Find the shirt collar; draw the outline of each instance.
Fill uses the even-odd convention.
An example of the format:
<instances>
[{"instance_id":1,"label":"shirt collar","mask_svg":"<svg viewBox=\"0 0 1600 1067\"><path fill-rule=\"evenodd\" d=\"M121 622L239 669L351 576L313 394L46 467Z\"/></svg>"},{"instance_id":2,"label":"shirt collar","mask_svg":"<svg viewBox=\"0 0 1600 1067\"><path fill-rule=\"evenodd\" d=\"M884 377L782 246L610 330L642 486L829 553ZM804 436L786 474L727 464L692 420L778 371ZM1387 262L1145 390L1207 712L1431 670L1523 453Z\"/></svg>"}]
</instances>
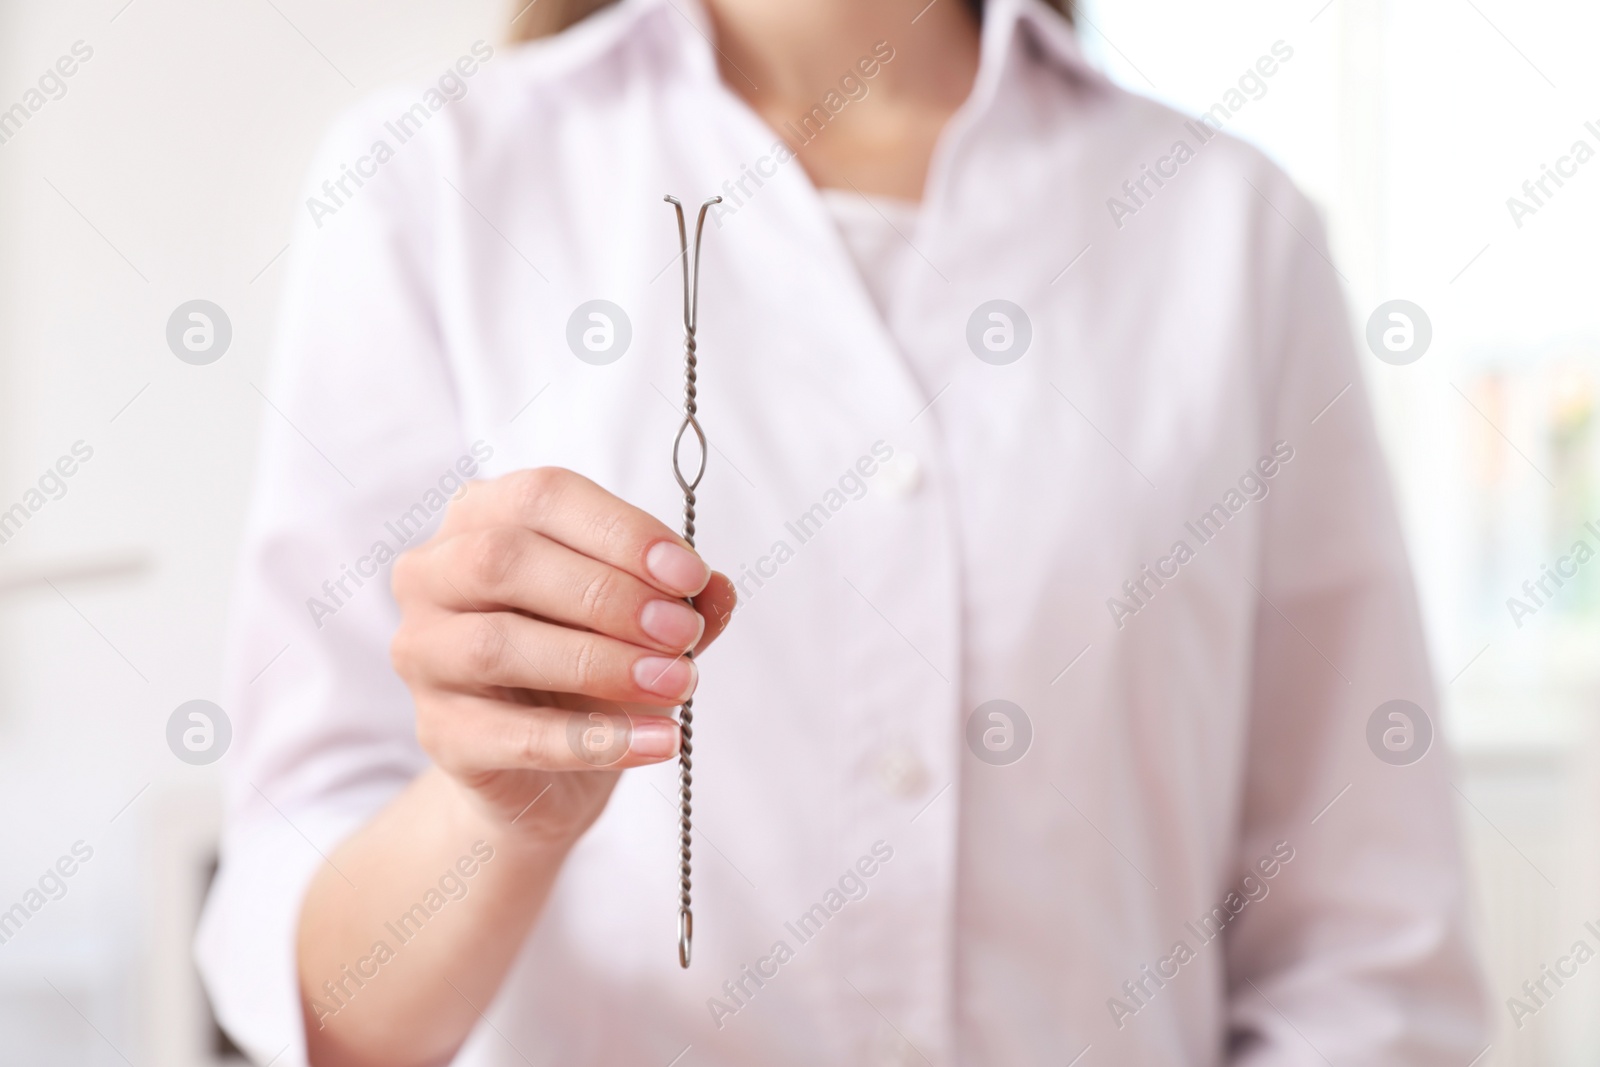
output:
<instances>
[{"instance_id":1,"label":"shirt collar","mask_svg":"<svg viewBox=\"0 0 1600 1067\"><path fill-rule=\"evenodd\" d=\"M1088 88L1104 84L1104 77L1088 63L1082 52L1075 32L1065 18L1043 0L985 0L978 73L971 93L959 117L962 122L971 123L990 113L1003 97L1008 81L1030 62L1053 68L1067 79Z\"/></svg>"},{"instance_id":2,"label":"shirt collar","mask_svg":"<svg viewBox=\"0 0 1600 1067\"><path fill-rule=\"evenodd\" d=\"M1074 80L1099 83L1105 78L1086 58L1075 30L1059 12L1043 0L985 0L979 82L983 81L986 73L995 79L1010 65L1018 62L1029 44L1034 45L1042 56Z\"/></svg>"},{"instance_id":3,"label":"shirt collar","mask_svg":"<svg viewBox=\"0 0 1600 1067\"><path fill-rule=\"evenodd\" d=\"M612 60L615 54L635 46L654 47L698 72L717 75L712 56L709 16L700 0L620 0L602 7L558 33L523 45L529 56L538 55L538 68L543 79L566 77Z\"/></svg>"},{"instance_id":4,"label":"shirt collar","mask_svg":"<svg viewBox=\"0 0 1600 1067\"><path fill-rule=\"evenodd\" d=\"M717 77L711 20L702 0L621 0L595 13L561 35L576 66L587 60L596 60L635 37L655 37L668 43L670 51L698 75ZM1105 77L1087 61L1074 28L1044 0L985 0L979 72L973 95L982 98L995 90L1007 68L1026 58L1030 46L1074 81L1089 84L1105 83Z\"/></svg>"}]
</instances>

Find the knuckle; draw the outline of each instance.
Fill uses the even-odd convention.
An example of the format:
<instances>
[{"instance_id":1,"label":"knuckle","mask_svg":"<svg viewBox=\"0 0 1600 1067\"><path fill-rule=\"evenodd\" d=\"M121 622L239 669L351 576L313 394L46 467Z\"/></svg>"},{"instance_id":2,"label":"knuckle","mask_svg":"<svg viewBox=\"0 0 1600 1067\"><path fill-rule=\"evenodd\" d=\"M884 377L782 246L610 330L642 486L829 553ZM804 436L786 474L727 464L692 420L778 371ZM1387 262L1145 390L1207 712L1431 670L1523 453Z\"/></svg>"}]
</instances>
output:
<instances>
[{"instance_id":1,"label":"knuckle","mask_svg":"<svg viewBox=\"0 0 1600 1067\"><path fill-rule=\"evenodd\" d=\"M463 637L461 653L464 666L471 676L482 678L495 678L499 676L505 659L505 639L489 618L483 615L472 615Z\"/></svg>"},{"instance_id":2,"label":"knuckle","mask_svg":"<svg viewBox=\"0 0 1600 1067\"><path fill-rule=\"evenodd\" d=\"M430 663L436 663L439 644L437 633L429 633L429 628L412 619L402 619L390 642L389 650L391 663L397 675L413 690L429 687Z\"/></svg>"},{"instance_id":3,"label":"knuckle","mask_svg":"<svg viewBox=\"0 0 1600 1067\"><path fill-rule=\"evenodd\" d=\"M619 574L607 566L583 581L580 593L581 608L584 618L591 620L605 619L612 613L623 595Z\"/></svg>"},{"instance_id":4,"label":"knuckle","mask_svg":"<svg viewBox=\"0 0 1600 1067\"><path fill-rule=\"evenodd\" d=\"M467 551L466 566L469 578L478 588L492 592L503 589L516 569L523 555L524 544L520 532L512 527L497 527L483 532L475 538Z\"/></svg>"},{"instance_id":5,"label":"knuckle","mask_svg":"<svg viewBox=\"0 0 1600 1067\"><path fill-rule=\"evenodd\" d=\"M628 515L618 510L606 510L594 513L589 519L590 536L604 559L627 559L629 546L635 541L633 525Z\"/></svg>"},{"instance_id":6,"label":"knuckle","mask_svg":"<svg viewBox=\"0 0 1600 1067\"><path fill-rule=\"evenodd\" d=\"M403 603L411 597L418 587L419 558L415 549L400 554L395 560L391 572L391 590L397 601Z\"/></svg>"},{"instance_id":7,"label":"knuckle","mask_svg":"<svg viewBox=\"0 0 1600 1067\"><path fill-rule=\"evenodd\" d=\"M547 513L553 505L560 492L565 473L561 468L546 466L526 470L518 473L515 489L521 509L534 518Z\"/></svg>"},{"instance_id":8,"label":"knuckle","mask_svg":"<svg viewBox=\"0 0 1600 1067\"><path fill-rule=\"evenodd\" d=\"M576 691L584 693L594 693L601 687L603 666L595 640L583 639L575 642L571 656L570 669Z\"/></svg>"},{"instance_id":9,"label":"knuckle","mask_svg":"<svg viewBox=\"0 0 1600 1067\"><path fill-rule=\"evenodd\" d=\"M455 708L449 701L428 700L419 702L414 722L414 732L418 745L440 769L453 776L459 776L476 770L470 748L462 743L462 734Z\"/></svg>"},{"instance_id":10,"label":"knuckle","mask_svg":"<svg viewBox=\"0 0 1600 1067\"><path fill-rule=\"evenodd\" d=\"M534 715L521 718L516 748L518 762L525 767L544 768L555 762L556 753L552 746L554 741L549 716Z\"/></svg>"}]
</instances>

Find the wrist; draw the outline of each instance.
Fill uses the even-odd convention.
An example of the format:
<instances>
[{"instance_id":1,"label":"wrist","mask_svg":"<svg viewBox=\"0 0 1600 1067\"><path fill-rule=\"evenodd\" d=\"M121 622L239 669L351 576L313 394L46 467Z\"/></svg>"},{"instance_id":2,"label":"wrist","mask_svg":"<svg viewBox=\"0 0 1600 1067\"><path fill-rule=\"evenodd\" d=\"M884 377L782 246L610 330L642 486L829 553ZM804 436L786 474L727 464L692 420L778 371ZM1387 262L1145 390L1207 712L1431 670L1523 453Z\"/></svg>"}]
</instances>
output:
<instances>
[{"instance_id":1,"label":"wrist","mask_svg":"<svg viewBox=\"0 0 1600 1067\"><path fill-rule=\"evenodd\" d=\"M508 814L486 800L474 789L435 767L426 773L436 776L438 790L444 794L446 811L452 835L457 839L472 842L482 841L511 860L538 866L561 862L582 834L582 828L547 825L544 820L536 819L528 808Z\"/></svg>"}]
</instances>

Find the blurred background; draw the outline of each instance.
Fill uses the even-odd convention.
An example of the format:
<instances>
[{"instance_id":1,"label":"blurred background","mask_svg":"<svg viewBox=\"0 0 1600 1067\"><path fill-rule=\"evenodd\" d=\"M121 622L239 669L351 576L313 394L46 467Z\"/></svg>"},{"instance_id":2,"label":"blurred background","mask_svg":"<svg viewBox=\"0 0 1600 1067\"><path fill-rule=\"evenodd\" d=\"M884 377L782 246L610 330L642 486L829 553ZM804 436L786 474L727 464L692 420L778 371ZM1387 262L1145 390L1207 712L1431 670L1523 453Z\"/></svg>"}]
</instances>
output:
<instances>
[{"instance_id":1,"label":"blurred background","mask_svg":"<svg viewBox=\"0 0 1600 1067\"><path fill-rule=\"evenodd\" d=\"M386 82L431 79L480 38L499 45L514 9L499 0L0 0L0 911L43 887L44 905L16 929L0 923L0 1062L43 1067L128 1063L181 1067L238 1062L212 1024L188 951L219 828L220 767L174 759L167 722L182 703L218 699L221 634L259 423L276 416L260 391L299 183L319 134L334 114ZM1475 876L1478 936L1495 1001L1498 1035L1474 1067L1600 1063L1600 966L1581 968L1537 1014L1514 1021L1505 1001L1600 923L1600 561L1586 563L1536 604L1522 591L1582 540L1600 550L1600 257L1600 160L1567 163L1534 202L1524 190L1582 141L1600 151L1600 5L1569 0L1283 0L1198 5L1167 0L1092 0L1079 20L1086 51L1119 82L1195 114L1211 109L1280 40L1294 53L1226 126L1278 160L1325 210L1359 337L1376 308L1392 299L1415 303L1432 327L1426 354L1406 365L1367 360L1430 626L1444 742L1456 753L1455 797ZM191 300L214 302L232 324L223 358L198 366L173 358L167 320Z\"/></svg>"}]
</instances>

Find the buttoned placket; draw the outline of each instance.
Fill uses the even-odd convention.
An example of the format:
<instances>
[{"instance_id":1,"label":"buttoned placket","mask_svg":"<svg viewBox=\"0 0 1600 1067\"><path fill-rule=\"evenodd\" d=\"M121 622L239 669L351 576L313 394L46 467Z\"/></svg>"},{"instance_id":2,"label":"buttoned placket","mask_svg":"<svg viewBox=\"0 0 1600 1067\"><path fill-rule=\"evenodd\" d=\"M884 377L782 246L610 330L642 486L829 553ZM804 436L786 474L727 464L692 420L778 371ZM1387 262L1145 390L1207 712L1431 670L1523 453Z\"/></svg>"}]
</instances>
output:
<instances>
[{"instance_id":1,"label":"buttoned placket","mask_svg":"<svg viewBox=\"0 0 1600 1067\"><path fill-rule=\"evenodd\" d=\"M815 316L817 343L805 356L816 374L832 376L836 391L849 396L862 443L883 438L896 453L873 482L871 519L852 529L852 543L839 546L837 675L847 680L835 709L849 832L837 856L845 864L880 840L894 851L863 902L853 905L840 954L843 982L815 998L848 1027L845 1054L862 1063L949 1062L953 1050L956 868L962 714L960 562L946 487L942 485L937 420L925 417L930 400L895 332L874 304L816 188L796 160L762 186L762 211L741 213L728 226L768 227L767 248L785 247L775 228L797 228L816 253L828 280L827 314ZM777 136L736 93L720 83L706 85L706 95L752 156L771 147ZM715 64L706 43L687 39L695 75L715 79ZM966 124L957 123L942 138L937 166L950 167ZM940 205L936 197L920 211L913 244L927 240ZM901 276L899 286L946 285L931 269L925 278ZM929 189L944 185L931 174Z\"/></svg>"}]
</instances>

